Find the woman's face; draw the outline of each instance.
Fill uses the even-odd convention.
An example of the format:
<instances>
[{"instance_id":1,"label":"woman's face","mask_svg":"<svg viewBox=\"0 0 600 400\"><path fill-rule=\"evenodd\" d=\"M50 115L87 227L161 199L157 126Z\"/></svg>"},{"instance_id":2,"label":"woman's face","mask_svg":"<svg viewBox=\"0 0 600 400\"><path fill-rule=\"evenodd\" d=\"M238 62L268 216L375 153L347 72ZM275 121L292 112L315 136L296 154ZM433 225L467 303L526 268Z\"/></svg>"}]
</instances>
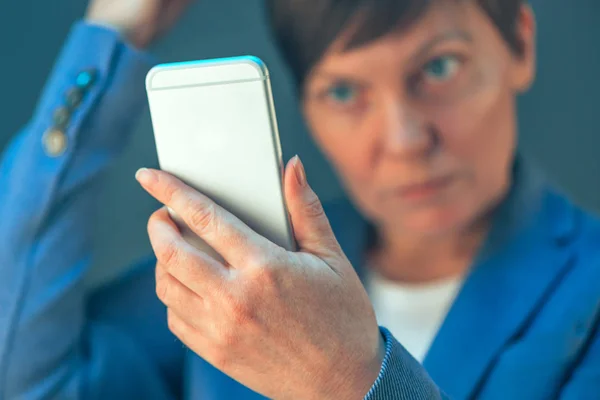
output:
<instances>
[{"instance_id":1,"label":"woman's face","mask_svg":"<svg viewBox=\"0 0 600 400\"><path fill-rule=\"evenodd\" d=\"M310 73L304 89L304 112L316 141L332 163L348 192L365 215L377 224L414 234L435 235L466 227L493 206L506 192L510 184L510 173L516 144L515 95L529 87L534 74L533 37L533 17L525 6L518 23L525 47L524 56L516 57L486 14L473 2L434 2L423 18L405 31L389 35L360 48L340 52L344 37L339 38Z\"/></svg>"}]
</instances>

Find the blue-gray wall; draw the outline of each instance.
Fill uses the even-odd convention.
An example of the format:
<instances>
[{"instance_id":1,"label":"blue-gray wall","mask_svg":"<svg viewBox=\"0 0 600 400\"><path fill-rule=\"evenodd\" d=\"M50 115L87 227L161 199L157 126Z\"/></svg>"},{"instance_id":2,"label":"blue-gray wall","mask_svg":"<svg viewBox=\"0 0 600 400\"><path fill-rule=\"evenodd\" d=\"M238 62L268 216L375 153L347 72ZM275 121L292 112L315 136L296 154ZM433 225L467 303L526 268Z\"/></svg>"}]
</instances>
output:
<instances>
[{"instance_id":1,"label":"blue-gray wall","mask_svg":"<svg viewBox=\"0 0 600 400\"><path fill-rule=\"evenodd\" d=\"M521 145L525 153L538 160L555 180L583 205L600 210L600 136L597 126L600 86L600 27L597 23L600 12L600 3L596 0L532 0L539 22L539 69L538 80L532 91L521 100ZM259 0L199 0L171 34L155 47L154 51L161 61L175 61L244 54L254 54L266 60L272 70L275 97L285 157L299 153L307 164L309 178L322 197L326 199L337 195L339 190L329 169L307 136L294 99L292 89L266 31ZM27 121L39 93L71 24L84 13L86 2L81 0L22 0L16 1L0 0L0 75L3 79L0 101L0 148ZM157 165L149 116L147 112L141 117L130 147L112 168L103 193L104 208L100 211L94 228L97 234L95 281L113 276L121 267L150 251L145 229L147 217L157 205L141 191L132 178L137 167Z\"/></svg>"}]
</instances>

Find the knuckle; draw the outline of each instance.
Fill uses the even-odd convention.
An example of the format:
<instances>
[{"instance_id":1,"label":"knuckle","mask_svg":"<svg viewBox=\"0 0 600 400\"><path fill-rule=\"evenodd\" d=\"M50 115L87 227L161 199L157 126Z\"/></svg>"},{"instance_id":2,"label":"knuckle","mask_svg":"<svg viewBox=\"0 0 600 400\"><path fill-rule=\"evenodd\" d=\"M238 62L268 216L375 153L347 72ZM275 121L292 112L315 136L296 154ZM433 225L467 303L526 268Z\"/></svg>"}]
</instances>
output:
<instances>
[{"instance_id":1,"label":"knuckle","mask_svg":"<svg viewBox=\"0 0 600 400\"><path fill-rule=\"evenodd\" d=\"M230 302L230 329L226 329L230 336L235 335L236 332L239 332L241 327L247 327L253 325L256 320L255 312L250 301L237 300ZM236 337L232 337L228 338L235 341Z\"/></svg>"},{"instance_id":2,"label":"knuckle","mask_svg":"<svg viewBox=\"0 0 600 400\"><path fill-rule=\"evenodd\" d=\"M175 185L171 183L165 185L163 195L164 193L164 198L166 203L170 203L177 197L179 190L179 188Z\"/></svg>"},{"instance_id":3,"label":"knuckle","mask_svg":"<svg viewBox=\"0 0 600 400\"><path fill-rule=\"evenodd\" d=\"M243 320L246 313L246 308L245 303L237 299L233 299L229 301L230 309L230 314L232 325L236 325L239 321Z\"/></svg>"},{"instance_id":4,"label":"knuckle","mask_svg":"<svg viewBox=\"0 0 600 400\"><path fill-rule=\"evenodd\" d=\"M155 225L160 222L161 216L161 210L156 210L158 211L153 212L149 218L147 224L147 232L151 235L153 230L154 230Z\"/></svg>"},{"instance_id":5,"label":"knuckle","mask_svg":"<svg viewBox=\"0 0 600 400\"><path fill-rule=\"evenodd\" d=\"M212 365L218 369L222 371L226 371L229 367L231 365L231 361L229 356L227 348L223 347L222 349L220 348L213 349L212 353L210 355L210 360Z\"/></svg>"},{"instance_id":6,"label":"knuckle","mask_svg":"<svg viewBox=\"0 0 600 400\"><path fill-rule=\"evenodd\" d=\"M205 205L200 205L191 202L188 204L190 224L198 230L202 232L206 231L215 224L217 211L215 206L212 202Z\"/></svg>"},{"instance_id":7,"label":"knuckle","mask_svg":"<svg viewBox=\"0 0 600 400\"><path fill-rule=\"evenodd\" d=\"M158 279L157 278L156 285L156 294L159 299L164 303L167 303L169 299L168 297L169 295L169 284L168 280L163 277L164 278Z\"/></svg>"},{"instance_id":8,"label":"knuckle","mask_svg":"<svg viewBox=\"0 0 600 400\"><path fill-rule=\"evenodd\" d=\"M304 212L306 216L312 218L316 218L324 216L325 214L322 204L318 197L315 194L306 204Z\"/></svg>"},{"instance_id":9,"label":"knuckle","mask_svg":"<svg viewBox=\"0 0 600 400\"><path fill-rule=\"evenodd\" d=\"M261 252L249 252L246 256L246 267L253 271L254 274L259 274L261 270L266 268L270 263L270 258L265 254Z\"/></svg>"},{"instance_id":10,"label":"knuckle","mask_svg":"<svg viewBox=\"0 0 600 400\"><path fill-rule=\"evenodd\" d=\"M161 209L154 211L151 215L148 221L148 226L151 226L153 223L158 222L160 210Z\"/></svg>"},{"instance_id":11,"label":"knuckle","mask_svg":"<svg viewBox=\"0 0 600 400\"><path fill-rule=\"evenodd\" d=\"M160 261L165 267L167 271L173 266L177 264L181 257L181 251L175 243L172 242L164 244L157 249L157 257Z\"/></svg>"},{"instance_id":12,"label":"knuckle","mask_svg":"<svg viewBox=\"0 0 600 400\"><path fill-rule=\"evenodd\" d=\"M219 342L220 348L225 349L225 350L234 348L239 342L239 335L237 334L235 329L226 329L221 332Z\"/></svg>"},{"instance_id":13,"label":"knuckle","mask_svg":"<svg viewBox=\"0 0 600 400\"><path fill-rule=\"evenodd\" d=\"M253 286L261 289L270 288L277 286L278 277L277 270L267 265L263 264L262 268L257 268L253 270L250 278Z\"/></svg>"},{"instance_id":14,"label":"knuckle","mask_svg":"<svg viewBox=\"0 0 600 400\"><path fill-rule=\"evenodd\" d=\"M177 317L171 312L169 312L167 317L168 327L171 332L175 334L181 332L181 323Z\"/></svg>"}]
</instances>

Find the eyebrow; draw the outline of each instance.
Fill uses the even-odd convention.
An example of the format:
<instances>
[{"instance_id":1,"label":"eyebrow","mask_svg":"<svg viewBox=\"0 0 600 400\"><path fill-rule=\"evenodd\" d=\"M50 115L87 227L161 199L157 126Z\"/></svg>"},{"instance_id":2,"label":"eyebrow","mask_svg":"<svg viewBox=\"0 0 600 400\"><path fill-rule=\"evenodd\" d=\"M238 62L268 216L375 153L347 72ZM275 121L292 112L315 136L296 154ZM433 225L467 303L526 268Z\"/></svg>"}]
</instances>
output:
<instances>
[{"instance_id":1,"label":"eyebrow","mask_svg":"<svg viewBox=\"0 0 600 400\"><path fill-rule=\"evenodd\" d=\"M470 43L473 42L473 37L470 33L460 30L450 30L452 31L447 31L436 36L431 39L419 48L411 58L414 60L421 60L427 57L431 50L441 43L451 40L459 40ZM330 72L316 69L315 73L315 77L333 81L350 81L355 82L363 86L367 86L366 82L357 82L356 78L337 73L330 73Z\"/></svg>"},{"instance_id":2,"label":"eyebrow","mask_svg":"<svg viewBox=\"0 0 600 400\"><path fill-rule=\"evenodd\" d=\"M446 41L453 40L459 40L471 43L473 40L473 36L469 33L464 31L458 30L454 30L445 32L436 36L418 49L414 56L411 58L416 59L421 59L426 57L429 52L436 46Z\"/></svg>"},{"instance_id":3,"label":"eyebrow","mask_svg":"<svg viewBox=\"0 0 600 400\"><path fill-rule=\"evenodd\" d=\"M355 86L358 86L364 88L371 86L363 80L360 80L355 77L338 73L330 73L326 71L317 71L314 76L320 79L325 80L331 82L338 82L342 83L343 82L350 83Z\"/></svg>"}]
</instances>

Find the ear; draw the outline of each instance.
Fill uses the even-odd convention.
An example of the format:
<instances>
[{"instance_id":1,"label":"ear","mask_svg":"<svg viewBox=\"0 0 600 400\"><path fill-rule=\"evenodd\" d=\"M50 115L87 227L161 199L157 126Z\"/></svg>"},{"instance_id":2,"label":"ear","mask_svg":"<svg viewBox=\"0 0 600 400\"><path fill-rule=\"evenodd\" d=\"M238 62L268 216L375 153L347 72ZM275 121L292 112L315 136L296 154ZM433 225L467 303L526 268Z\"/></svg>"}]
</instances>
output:
<instances>
[{"instance_id":1,"label":"ear","mask_svg":"<svg viewBox=\"0 0 600 400\"><path fill-rule=\"evenodd\" d=\"M520 10L517 23L517 34L522 46L522 51L520 55L514 54L513 83L515 90L521 93L527 91L532 85L535 79L536 71L536 24L534 12L528 4L523 4Z\"/></svg>"}]
</instances>

